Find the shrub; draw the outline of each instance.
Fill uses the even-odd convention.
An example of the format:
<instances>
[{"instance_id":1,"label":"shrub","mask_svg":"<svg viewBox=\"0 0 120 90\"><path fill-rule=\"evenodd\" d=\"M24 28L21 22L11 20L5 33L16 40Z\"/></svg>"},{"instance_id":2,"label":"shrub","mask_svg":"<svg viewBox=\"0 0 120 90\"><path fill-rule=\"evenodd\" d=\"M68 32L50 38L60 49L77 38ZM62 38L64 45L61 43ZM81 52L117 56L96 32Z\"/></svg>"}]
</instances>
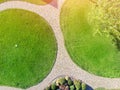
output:
<instances>
[{"instance_id":1,"label":"shrub","mask_svg":"<svg viewBox=\"0 0 120 90\"><path fill-rule=\"evenodd\" d=\"M93 24L94 26L94 31L93 35L98 34L102 35L106 35L107 37L111 37L112 35L113 40L117 46L117 47L120 51L120 44L119 46L120 40L120 31L119 33L120 27L120 7L119 3L120 5L120 0L96 0L96 4L93 5L91 10L89 14L88 20L92 26Z\"/></svg>"},{"instance_id":2,"label":"shrub","mask_svg":"<svg viewBox=\"0 0 120 90\"><path fill-rule=\"evenodd\" d=\"M74 80L74 84L76 88L76 90L80 90L81 86L81 84L80 80Z\"/></svg>"},{"instance_id":3,"label":"shrub","mask_svg":"<svg viewBox=\"0 0 120 90\"><path fill-rule=\"evenodd\" d=\"M73 85L71 85L70 88L70 90L75 90L75 86Z\"/></svg>"},{"instance_id":4,"label":"shrub","mask_svg":"<svg viewBox=\"0 0 120 90\"><path fill-rule=\"evenodd\" d=\"M67 81L69 86L70 86L74 83L73 82L69 77L68 81Z\"/></svg>"},{"instance_id":5,"label":"shrub","mask_svg":"<svg viewBox=\"0 0 120 90\"><path fill-rule=\"evenodd\" d=\"M86 84L84 83L82 83L82 90L86 90Z\"/></svg>"},{"instance_id":6,"label":"shrub","mask_svg":"<svg viewBox=\"0 0 120 90\"><path fill-rule=\"evenodd\" d=\"M68 80L71 78L69 76L65 76L65 79Z\"/></svg>"},{"instance_id":7,"label":"shrub","mask_svg":"<svg viewBox=\"0 0 120 90\"><path fill-rule=\"evenodd\" d=\"M56 81L56 86L59 86L60 84L58 78Z\"/></svg>"},{"instance_id":8,"label":"shrub","mask_svg":"<svg viewBox=\"0 0 120 90\"><path fill-rule=\"evenodd\" d=\"M51 86L51 88L52 90L56 90L57 87L55 81Z\"/></svg>"},{"instance_id":9,"label":"shrub","mask_svg":"<svg viewBox=\"0 0 120 90\"><path fill-rule=\"evenodd\" d=\"M74 79L67 76L68 77L61 77L59 78L51 84L52 85L48 87L44 90L86 90L86 86L88 86L86 84L79 80Z\"/></svg>"},{"instance_id":10,"label":"shrub","mask_svg":"<svg viewBox=\"0 0 120 90\"><path fill-rule=\"evenodd\" d=\"M66 82L65 78L61 78L63 77L60 78L55 82L58 83L61 85L65 84Z\"/></svg>"}]
</instances>

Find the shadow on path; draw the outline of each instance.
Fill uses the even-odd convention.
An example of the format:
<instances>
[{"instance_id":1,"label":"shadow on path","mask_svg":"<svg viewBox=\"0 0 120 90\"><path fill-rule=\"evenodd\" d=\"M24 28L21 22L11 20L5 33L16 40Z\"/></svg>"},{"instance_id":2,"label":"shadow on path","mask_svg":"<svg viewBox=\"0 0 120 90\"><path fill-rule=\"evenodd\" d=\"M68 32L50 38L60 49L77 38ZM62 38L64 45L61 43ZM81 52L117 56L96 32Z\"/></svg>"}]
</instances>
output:
<instances>
[{"instance_id":1,"label":"shadow on path","mask_svg":"<svg viewBox=\"0 0 120 90\"><path fill-rule=\"evenodd\" d=\"M88 84L86 90L95 90L90 86Z\"/></svg>"}]
</instances>

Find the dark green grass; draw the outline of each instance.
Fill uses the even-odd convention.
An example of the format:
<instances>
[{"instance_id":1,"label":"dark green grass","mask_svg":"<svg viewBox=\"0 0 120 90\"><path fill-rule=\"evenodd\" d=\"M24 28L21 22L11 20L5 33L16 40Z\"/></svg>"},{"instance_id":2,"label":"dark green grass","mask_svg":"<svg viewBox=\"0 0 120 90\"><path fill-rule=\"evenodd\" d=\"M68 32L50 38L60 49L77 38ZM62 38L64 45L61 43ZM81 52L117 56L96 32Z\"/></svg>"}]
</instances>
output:
<instances>
[{"instance_id":1,"label":"dark green grass","mask_svg":"<svg viewBox=\"0 0 120 90\"><path fill-rule=\"evenodd\" d=\"M16 87L23 88L27 88L31 86L35 85L42 81L49 73L51 70L56 58L56 52L57 48L56 44L56 40L53 33L51 28L43 18L36 14L25 10L17 9L7 9L9 10L1 11L0 14L0 85L3 85Z\"/></svg>"},{"instance_id":2,"label":"dark green grass","mask_svg":"<svg viewBox=\"0 0 120 90\"><path fill-rule=\"evenodd\" d=\"M100 76L107 77L111 78L120 77L120 54L116 48L116 47L112 42L112 40L110 36L109 38L103 35L102 36L98 34L97 33L94 37L93 31L94 25L89 25L87 18L88 13L90 10L90 4L88 1L90 0L66 0L65 4L64 4L62 9L60 19L61 17L61 25L62 31L64 35L65 43L67 49L71 57L76 64L85 70L93 74Z\"/></svg>"}]
</instances>

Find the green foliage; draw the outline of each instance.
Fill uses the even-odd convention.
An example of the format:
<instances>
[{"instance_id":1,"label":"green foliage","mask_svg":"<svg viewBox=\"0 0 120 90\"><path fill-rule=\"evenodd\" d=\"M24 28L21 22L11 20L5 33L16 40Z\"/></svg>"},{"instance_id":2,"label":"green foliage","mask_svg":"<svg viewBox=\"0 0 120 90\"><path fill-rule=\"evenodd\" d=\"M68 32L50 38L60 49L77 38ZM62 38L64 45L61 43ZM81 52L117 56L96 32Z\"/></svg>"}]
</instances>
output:
<instances>
[{"instance_id":1,"label":"green foliage","mask_svg":"<svg viewBox=\"0 0 120 90\"><path fill-rule=\"evenodd\" d=\"M81 87L82 85L82 90L86 90L86 85L87 84L83 83L82 83Z\"/></svg>"},{"instance_id":2,"label":"green foliage","mask_svg":"<svg viewBox=\"0 0 120 90\"><path fill-rule=\"evenodd\" d=\"M71 85L70 88L70 90L75 90L75 86L73 85Z\"/></svg>"},{"instance_id":3,"label":"green foliage","mask_svg":"<svg viewBox=\"0 0 120 90\"><path fill-rule=\"evenodd\" d=\"M71 86L73 83L73 81L69 78L67 81L69 86Z\"/></svg>"},{"instance_id":4,"label":"green foliage","mask_svg":"<svg viewBox=\"0 0 120 90\"><path fill-rule=\"evenodd\" d=\"M110 37L112 36L115 40L117 40L115 39L120 40L120 0L97 0L95 5L94 3L91 10L91 12L89 12L89 15L88 20L92 26L93 24L94 26L94 31L93 35L98 34L103 35L107 35L105 36Z\"/></svg>"},{"instance_id":5,"label":"green foliage","mask_svg":"<svg viewBox=\"0 0 120 90\"><path fill-rule=\"evenodd\" d=\"M71 78L69 76L65 76L65 79L68 80Z\"/></svg>"},{"instance_id":6,"label":"green foliage","mask_svg":"<svg viewBox=\"0 0 120 90\"><path fill-rule=\"evenodd\" d=\"M81 81L79 80L74 79L67 76L68 77L63 78L65 77L61 77L59 78L54 82L52 83L50 87L52 87L50 89L55 90L86 90L87 85ZM50 88L47 87L45 90ZM56 84L57 82L57 86Z\"/></svg>"},{"instance_id":7,"label":"green foliage","mask_svg":"<svg viewBox=\"0 0 120 90\"><path fill-rule=\"evenodd\" d=\"M73 81L76 88L76 90L80 90L81 86L81 84L80 80L75 80Z\"/></svg>"},{"instance_id":8,"label":"green foliage","mask_svg":"<svg viewBox=\"0 0 120 90\"><path fill-rule=\"evenodd\" d=\"M65 84L66 83L66 79L62 77L58 79L57 82L58 83L61 85Z\"/></svg>"},{"instance_id":9,"label":"green foliage","mask_svg":"<svg viewBox=\"0 0 120 90\"><path fill-rule=\"evenodd\" d=\"M55 81L51 86L51 88L52 90L56 90L57 87Z\"/></svg>"}]
</instances>

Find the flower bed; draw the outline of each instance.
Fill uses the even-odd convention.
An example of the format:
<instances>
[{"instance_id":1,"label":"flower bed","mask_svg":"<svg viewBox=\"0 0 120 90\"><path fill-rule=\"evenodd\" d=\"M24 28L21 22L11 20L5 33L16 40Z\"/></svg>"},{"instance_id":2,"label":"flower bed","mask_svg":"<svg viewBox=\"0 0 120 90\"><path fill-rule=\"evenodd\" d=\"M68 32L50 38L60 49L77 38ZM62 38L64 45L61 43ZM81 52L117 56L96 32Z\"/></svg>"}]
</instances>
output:
<instances>
[{"instance_id":1,"label":"flower bed","mask_svg":"<svg viewBox=\"0 0 120 90\"><path fill-rule=\"evenodd\" d=\"M77 79L66 76L64 77L60 77L54 80L49 86L44 89L45 90L87 90L87 84L86 84L80 80L77 80Z\"/></svg>"}]
</instances>

